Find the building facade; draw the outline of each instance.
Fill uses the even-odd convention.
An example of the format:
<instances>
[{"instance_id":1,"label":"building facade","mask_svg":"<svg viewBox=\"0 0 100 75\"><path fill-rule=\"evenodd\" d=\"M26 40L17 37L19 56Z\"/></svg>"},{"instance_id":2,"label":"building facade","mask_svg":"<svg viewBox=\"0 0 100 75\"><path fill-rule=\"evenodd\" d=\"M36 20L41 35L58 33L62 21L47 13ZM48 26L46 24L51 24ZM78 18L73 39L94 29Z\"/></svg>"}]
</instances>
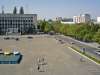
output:
<instances>
[{"instance_id":1,"label":"building facade","mask_svg":"<svg viewBox=\"0 0 100 75\"><path fill-rule=\"evenodd\" d=\"M73 20L75 23L80 23L81 21L81 17L79 16L75 16L74 15Z\"/></svg>"},{"instance_id":2,"label":"building facade","mask_svg":"<svg viewBox=\"0 0 100 75\"><path fill-rule=\"evenodd\" d=\"M15 33L22 33L26 32L31 28L32 28L36 29L37 27L37 14L0 14L0 32L2 32L2 34Z\"/></svg>"},{"instance_id":3,"label":"building facade","mask_svg":"<svg viewBox=\"0 0 100 75\"><path fill-rule=\"evenodd\" d=\"M61 21L62 19L62 17L56 17L56 21Z\"/></svg>"},{"instance_id":4,"label":"building facade","mask_svg":"<svg viewBox=\"0 0 100 75\"><path fill-rule=\"evenodd\" d=\"M91 16L88 14L84 14L79 16L74 16L73 19L74 22L77 23L86 23L91 21Z\"/></svg>"}]
</instances>

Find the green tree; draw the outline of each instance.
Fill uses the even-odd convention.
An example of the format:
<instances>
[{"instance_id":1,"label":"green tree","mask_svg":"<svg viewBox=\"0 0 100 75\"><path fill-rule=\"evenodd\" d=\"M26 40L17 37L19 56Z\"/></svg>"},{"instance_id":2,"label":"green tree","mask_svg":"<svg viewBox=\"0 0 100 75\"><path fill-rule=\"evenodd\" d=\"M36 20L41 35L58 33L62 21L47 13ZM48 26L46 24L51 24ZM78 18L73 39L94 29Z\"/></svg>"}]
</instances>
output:
<instances>
[{"instance_id":1,"label":"green tree","mask_svg":"<svg viewBox=\"0 0 100 75\"><path fill-rule=\"evenodd\" d=\"M17 14L17 9L15 5L13 12L13 14Z\"/></svg>"},{"instance_id":2,"label":"green tree","mask_svg":"<svg viewBox=\"0 0 100 75\"><path fill-rule=\"evenodd\" d=\"M45 32L44 31L46 24L45 18L44 20L40 22L40 25L41 31Z\"/></svg>"},{"instance_id":3,"label":"green tree","mask_svg":"<svg viewBox=\"0 0 100 75\"><path fill-rule=\"evenodd\" d=\"M67 32L67 27L65 25L61 25L60 29L60 33L65 34L66 36Z\"/></svg>"},{"instance_id":4,"label":"green tree","mask_svg":"<svg viewBox=\"0 0 100 75\"><path fill-rule=\"evenodd\" d=\"M53 30L56 32L60 32L60 27L63 25L59 22L57 21L52 23L53 26Z\"/></svg>"},{"instance_id":5,"label":"green tree","mask_svg":"<svg viewBox=\"0 0 100 75\"><path fill-rule=\"evenodd\" d=\"M20 14L24 14L24 10L22 6L20 9Z\"/></svg>"},{"instance_id":6,"label":"green tree","mask_svg":"<svg viewBox=\"0 0 100 75\"><path fill-rule=\"evenodd\" d=\"M91 42L92 40L93 35L90 33L88 34L87 34L83 37L83 41L87 42Z\"/></svg>"},{"instance_id":7,"label":"green tree","mask_svg":"<svg viewBox=\"0 0 100 75\"><path fill-rule=\"evenodd\" d=\"M93 38L93 40L99 43L100 45L100 29L98 29L98 33L97 31Z\"/></svg>"},{"instance_id":8,"label":"green tree","mask_svg":"<svg viewBox=\"0 0 100 75\"><path fill-rule=\"evenodd\" d=\"M44 32L48 33L49 32L53 29L51 29L51 24L50 26L47 22L44 29Z\"/></svg>"},{"instance_id":9,"label":"green tree","mask_svg":"<svg viewBox=\"0 0 100 75\"><path fill-rule=\"evenodd\" d=\"M100 43L100 26L98 25L96 25L92 23L91 24L89 23L83 23L70 25L68 24L61 24L61 22L59 21L55 21L47 20L49 21L42 20L44 21L40 21L38 24L41 30L41 31L46 32L54 31L55 32L60 33L65 35L70 36L83 41L88 41L86 42L91 41L95 41ZM94 38L93 36L94 34Z\"/></svg>"}]
</instances>

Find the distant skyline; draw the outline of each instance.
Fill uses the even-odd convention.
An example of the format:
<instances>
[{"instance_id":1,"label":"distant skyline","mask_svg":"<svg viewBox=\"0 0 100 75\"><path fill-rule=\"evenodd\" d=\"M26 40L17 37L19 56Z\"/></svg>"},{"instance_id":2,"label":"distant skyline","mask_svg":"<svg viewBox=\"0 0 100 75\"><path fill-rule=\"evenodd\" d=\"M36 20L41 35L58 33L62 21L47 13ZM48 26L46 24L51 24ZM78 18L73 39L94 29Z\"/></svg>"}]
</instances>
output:
<instances>
[{"instance_id":1,"label":"distant skyline","mask_svg":"<svg viewBox=\"0 0 100 75\"><path fill-rule=\"evenodd\" d=\"M25 14L26 13L38 14L39 19L44 19L42 18L50 19L54 19L56 17L65 17L65 18L69 17L73 17L73 16L82 14L87 13L91 14L92 16L92 17L96 18L94 17L100 16L100 0L0 0L0 7L4 6L5 13L12 13L13 11L14 6L16 6L18 8L18 12L19 12L19 8L22 6L24 7ZM1 8L0 10L0 14L2 12Z\"/></svg>"}]
</instances>

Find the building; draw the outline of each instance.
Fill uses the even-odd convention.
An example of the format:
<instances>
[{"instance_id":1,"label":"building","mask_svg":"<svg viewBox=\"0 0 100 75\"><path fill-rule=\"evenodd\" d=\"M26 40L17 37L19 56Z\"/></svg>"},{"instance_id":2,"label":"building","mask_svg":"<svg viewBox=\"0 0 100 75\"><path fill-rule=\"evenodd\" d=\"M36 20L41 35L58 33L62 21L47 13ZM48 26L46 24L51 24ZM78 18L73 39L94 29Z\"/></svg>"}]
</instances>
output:
<instances>
[{"instance_id":1,"label":"building","mask_svg":"<svg viewBox=\"0 0 100 75\"><path fill-rule=\"evenodd\" d=\"M90 22L91 21L91 17L90 14L86 14L82 15L82 22L85 23Z\"/></svg>"},{"instance_id":2,"label":"building","mask_svg":"<svg viewBox=\"0 0 100 75\"><path fill-rule=\"evenodd\" d=\"M100 23L100 17L97 17L97 22Z\"/></svg>"},{"instance_id":3,"label":"building","mask_svg":"<svg viewBox=\"0 0 100 75\"><path fill-rule=\"evenodd\" d=\"M56 21L61 21L62 19L62 17L58 17L57 16Z\"/></svg>"},{"instance_id":4,"label":"building","mask_svg":"<svg viewBox=\"0 0 100 75\"><path fill-rule=\"evenodd\" d=\"M64 24L76 24L73 22L73 18L65 18L63 19L62 19L61 23Z\"/></svg>"},{"instance_id":5,"label":"building","mask_svg":"<svg viewBox=\"0 0 100 75\"><path fill-rule=\"evenodd\" d=\"M79 16L74 16L73 18L73 22L78 23L86 23L91 21L91 16L88 14L84 14Z\"/></svg>"},{"instance_id":6,"label":"building","mask_svg":"<svg viewBox=\"0 0 100 75\"><path fill-rule=\"evenodd\" d=\"M29 28L34 28L35 31L37 28L37 14L18 14L8 13L10 14L6 13L1 13L0 16L0 32L3 34L16 33L22 33L27 32L31 29Z\"/></svg>"},{"instance_id":7,"label":"building","mask_svg":"<svg viewBox=\"0 0 100 75\"><path fill-rule=\"evenodd\" d=\"M80 22L81 18L80 16L75 16L74 15L73 20L75 23L80 23L81 21Z\"/></svg>"}]
</instances>

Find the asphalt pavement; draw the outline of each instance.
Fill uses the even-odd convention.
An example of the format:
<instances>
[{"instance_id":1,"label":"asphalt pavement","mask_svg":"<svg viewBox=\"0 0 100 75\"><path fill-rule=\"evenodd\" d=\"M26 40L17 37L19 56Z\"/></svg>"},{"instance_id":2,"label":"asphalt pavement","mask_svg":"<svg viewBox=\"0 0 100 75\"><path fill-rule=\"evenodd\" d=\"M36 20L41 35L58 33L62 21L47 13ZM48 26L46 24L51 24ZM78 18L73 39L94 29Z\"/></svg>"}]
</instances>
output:
<instances>
[{"instance_id":1,"label":"asphalt pavement","mask_svg":"<svg viewBox=\"0 0 100 75\"><path fill-rule=\"evenodd\" d=\"M73 50L72 50L65 44L60 43L60 42L51 36L47 35L33 35L31 39L26 37L29 37L27 36L23 38L23 37L18 38L21 40L17 41L13 39L5 40L2 38L0 38L0 48L4 49L13 48L17 47L19 51L20 51L23 56L23 58L20 64L0 64L0 75L100 75L100 65L98 65L92 62L86 58L78 54Z\"/></svg>"},{"instance_id":2,"label":"asphalt pavement","mask_svg":"<svg viewBox=\"0 0 100 75\"><path fill-rule=\"evenodd\" d=\"M90 55L95 57L96 59L100 60L100 55L96 54L96 51L100 51L100 49L95 48L84 44L79 42L79 41L69 37L62 35L55 35L55 38L59 40L61 40L67 43L71 46L72 46L76 47L80 49L81 52L83 48L85 48L85 52ZM72 43L73 43L73 44L72 45Z\"/></svg>"}]
</instances>

